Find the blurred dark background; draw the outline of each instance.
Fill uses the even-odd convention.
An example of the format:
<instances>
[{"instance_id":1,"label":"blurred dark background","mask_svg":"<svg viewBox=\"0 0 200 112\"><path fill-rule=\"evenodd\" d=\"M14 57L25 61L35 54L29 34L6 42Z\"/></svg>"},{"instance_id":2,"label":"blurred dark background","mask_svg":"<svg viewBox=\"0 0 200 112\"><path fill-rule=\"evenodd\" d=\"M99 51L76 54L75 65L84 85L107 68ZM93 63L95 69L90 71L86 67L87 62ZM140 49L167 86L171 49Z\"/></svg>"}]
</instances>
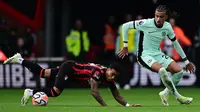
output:
<instances>
[{"instance_id":1,"label":"blurred dark background","mask_svg":"<svg viewBox=\"0 0 200 112\"><path fill-rule=\"evenodd\" d=\"M200 19L199 14L200 10L199 5L199 0L188 1L174 0L125 0L121 1L121 0L117 1L111 0L112 1L100 0L89 1L69 0L10 0L0 0L7 4L16 10L20 12L29 18L33 20L36 14L37 6L38 2L44 3L43 4L40 10L44 12L41 18L43 21L43 27L37 30L36 34L40 31L43 32L41 36L42 46L46 44L46 39L44 34L50 33L51 37L48 37L51 41L50 45L45 47L41 47L43 52L39 52L38 56L61 56L65 55L65 49L63 41L64 37L69 34L70 30L73 26L76 19L82 19L83 25L88 31L90 35L91 42L95 44L100 44L101 40L103 36L103 26L110 15L115 17L116 22L115 25L116 27L123 23L124 16L129 13L133 15L133 20L138 14L142 14L146 18L150 18L154 17L154 11L156 7L160 4L166 4L173 12L173 10L180 14L180 16L177 21L177 24L181 27L191 40L193 40ZM15 15L10 15L3 9L1 9L1 16L3 16L13 20L15 24L19 22L15 20L15 18L11 17ZM45 28L52 27L50 32ZM19 29L24 26L19 25L21 27L16 27ZM158 1L155 3L152 1ZM45 25L49 23L51 25ZM49 49L49 52L45 51Z\"/></svg>"}]
</instances>

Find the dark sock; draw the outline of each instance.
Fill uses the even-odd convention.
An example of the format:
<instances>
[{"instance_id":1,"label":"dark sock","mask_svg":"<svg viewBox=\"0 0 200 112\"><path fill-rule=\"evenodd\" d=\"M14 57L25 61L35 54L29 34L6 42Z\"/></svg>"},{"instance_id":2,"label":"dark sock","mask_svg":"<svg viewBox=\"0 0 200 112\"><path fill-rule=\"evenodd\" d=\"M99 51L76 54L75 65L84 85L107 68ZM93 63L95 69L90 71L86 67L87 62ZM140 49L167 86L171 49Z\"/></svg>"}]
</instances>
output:
<instances>
[{"instance_id":1,"label":"dark sock","mask_svg":"<svg viewBox=\"0 0 200 112\"><path fill-rule=\"evenodd\" d=\"M45 74L41 72L44 72L44 69L36 63L35 62L31 62L26 60L23 60L22 65L29 69L33 74L37 74L41 76L43 75ZM44 77L45 76L43 76L43 77Z\"/></svg>"}]
</instances>

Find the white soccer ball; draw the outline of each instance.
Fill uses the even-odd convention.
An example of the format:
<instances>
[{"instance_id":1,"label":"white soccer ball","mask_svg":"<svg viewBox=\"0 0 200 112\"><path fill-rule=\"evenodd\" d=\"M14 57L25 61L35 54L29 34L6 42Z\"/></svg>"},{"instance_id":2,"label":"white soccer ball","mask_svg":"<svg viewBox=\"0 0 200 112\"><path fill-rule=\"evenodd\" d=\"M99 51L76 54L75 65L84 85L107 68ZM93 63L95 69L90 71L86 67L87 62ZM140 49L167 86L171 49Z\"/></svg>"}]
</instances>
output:
<instances>
[{"instance_id":1,"label":"white soccer ball","mask_svg":"<svg viewBox=\"0 0 200 112\"><path fill-rule=\"evenodd\" d=\"M34 94L32 98L32 104L35 106L46 106L48 103L48 96L43 92L38 92Z\"/></svg>"}]
</instances>

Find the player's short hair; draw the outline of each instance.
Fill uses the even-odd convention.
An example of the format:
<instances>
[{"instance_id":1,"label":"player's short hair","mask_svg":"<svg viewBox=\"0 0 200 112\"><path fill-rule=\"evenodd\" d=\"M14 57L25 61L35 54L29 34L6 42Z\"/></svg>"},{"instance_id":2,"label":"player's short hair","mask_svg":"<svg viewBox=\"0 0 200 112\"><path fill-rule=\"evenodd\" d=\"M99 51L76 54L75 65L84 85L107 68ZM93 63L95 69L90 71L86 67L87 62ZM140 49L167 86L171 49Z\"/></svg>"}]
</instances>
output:
<instances>
[{"instance_id":1,"label":"player's short hair","mask_svg":"<svg viewBox=\"0 0 200 112\"><path fill-rule=\"evenodd\" d=\"M173 11L172 11L165 5L159 5L156 9L156 11L162 12L166 12L166 13L169 17L170 18L178 18L180 16L177 12Z\"/></svg>"},{"instance_id":2,"label":"player's short hair","mask_svg":"<svg viewBox=\"0 0 200 112\"><path fill-rule=\"evenodd\" d=\"M115 63L110 64L109 68L113 69L117 72L119 73L117 74L121 74L123 71L123 66L122 68L121 64L115 62Z\"/></svg>"}]
</instances>

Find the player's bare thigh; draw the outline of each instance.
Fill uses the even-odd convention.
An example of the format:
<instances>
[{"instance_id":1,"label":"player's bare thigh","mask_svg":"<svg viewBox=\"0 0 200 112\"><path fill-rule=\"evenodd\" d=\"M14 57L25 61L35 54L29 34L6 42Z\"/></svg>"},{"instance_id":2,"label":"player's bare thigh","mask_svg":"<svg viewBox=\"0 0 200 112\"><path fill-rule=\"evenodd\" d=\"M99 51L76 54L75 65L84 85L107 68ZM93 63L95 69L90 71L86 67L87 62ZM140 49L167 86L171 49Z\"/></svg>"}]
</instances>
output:
<instances>
[{"instance_id":1,"label":"player's bare thigh","mask_svg":"<svg viewBox=\"0 0 200 112\"><path fill-rule=\"evenodd\" d=\"M51 69L44 69L44 77L46 78L50 78L51 73Z\"/></svg>"},{"instance_id":2,"label":"player's bare thigh","mask_svg":"<svg viewBox=\"0 0 200 112\"><path fill-rule=\"evenodd\" d=\"M167 70L168 71L173 74L181 71L183 69L174 61L173 61L168 65ZM161 69L160 68L164 67L162 65L157 62L154 62L151 67L152 70L156 72L157 72Z\"/></svg>"},{"instance_id":3,"label":"player's bare thigh","mask_svg":"<svg viewBox=\"0 0 200 112\"><path fill-rule=\"evenodd\" d=\"M153 71L158 73L160 69L160 68L164 67L162 65L157 62L154 62L151 67L151 68Z\"/></svg>"},{"instance_id":4,"label":"player's bare thigh","mask_svg":"<svg viewBox=\"0 0 200 112\"><path fill-rule=\"evenodd\" d=\"M168 65L167 70L168 71L172 73L172 74L175 73L179 72L183 69L174 61L173 61Z\"/></svg>"}]
</instances>

